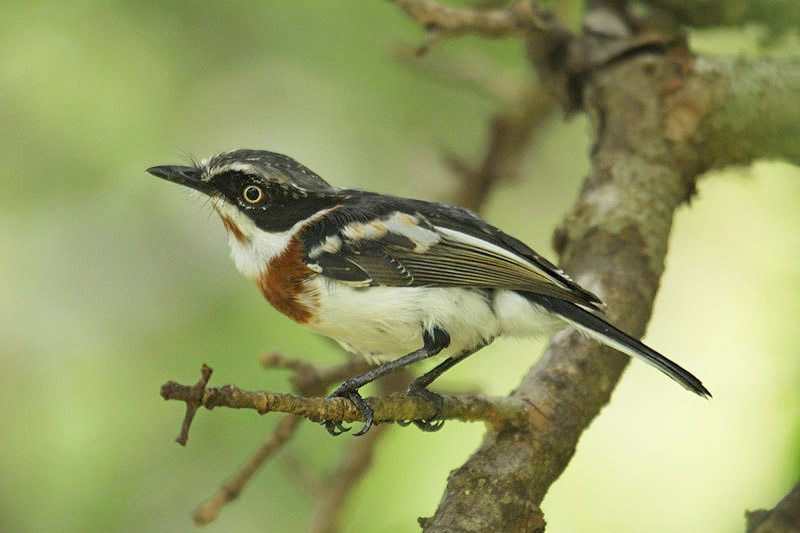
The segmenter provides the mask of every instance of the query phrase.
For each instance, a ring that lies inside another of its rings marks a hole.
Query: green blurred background
[[[438,157],[444,147],[477,162],[486,141],[486,121],[500,103],[465,84],[444,83],[398,55],[421,42],[422,32],[396,8],[384,1],[226,2],[7,2],[0,6],[0,358],[0,531],[191,531],[189,512],[250,456],[281,416],[221,410],[199,412],[187,449],[173,443],[183,414],[182,404],[162,402],[157,390],[168,379],[194,383],[203,361],[215,368],[212,384],[234,383],[246,389],[290,390],[287,373],[259,369],[258,355],[272,349],[322,365],[343,361],[342,352],[273,311],[230,263],[223,227],[203,203],[143,172],[150,165],[180,163],[187,152],[199,157],[238,147],[264,148],[291,154],[333,183],[431,199],[447,199],[458,184]],[[644,365],[632,364],[609,405],[582,439],[572,463],[543,503],[550,532],[743,531],[743,510],[772,506],[800,476],[800,173],[794,166],[765,164],[704,178],[697,199],[677,215],[667,266],[647,341],[703,378],[716,398],[703,403]],[[415,531],[417,518],[434,512],[449,471],[464,461],[482,438],[482,425],[451,422],[436,435],[394,427],[384,436],[371,469],[343,510],[342,531]],[[488,220],[550,255],[549,235],[573,201],[587,169],[588,125],[580,115],[566,122],[554,117],[526,155],[520,179],[497,189],[484,212]],[[302,531],[315,507],[313,497],[279,457],[268,465],[207,531]],[[506,395],[543,350],[540,342],[500,341],[446,375],[441,384]],[[434,65],[459,61],[521,84],[530,76],[519,42],[465,38],[444,43],[423,60]],[[332,439],[317,425],[306,424],[288,448],[314,471],[329,472],[352,438]],[[710,54],[794,53],[797,42],[765,51],[758,48],[758,31],[692,33],[694,49]],[[578,3],[566,12],[579,17]]]

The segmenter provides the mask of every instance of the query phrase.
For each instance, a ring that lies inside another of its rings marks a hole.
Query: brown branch
[[[437,32],[444,36],[454,36],[466,34],[475,34],[489,37],[526,36],[532,33],[549,33],[566,31],[560,22],[550,11],[533,1],[521,0],[504,9],[478,9],[466,7],[454,8],[445,6],[430,0],[391,0],[429,32]]]
[[[179,400],[187,403],[187,414],[182,425],[181,435],[185,444],[194,414],[201,405],[211,409],[218,406],[253,409],[263,414],[272,410],[297,413],[316,421],[324,419],[351,421],[361,420],[361,415],[346,401],[346,409],[342,411],[342,399],[301,398],[286,394],[244,391],[232,386],[225,386],[221,388],[206,387],[212,372],[208,365],[203,365],[201,379],[197,384],[189,386],[170,381],[161,386],[161,395],[166,400]],[[356,485],[370,465],[374,446],[387,427],[378,425],[364,438],[358,440],[331,477],[327,486],[320,494],[319,506],[313,524],[313,531],[334,531],[341,507],[350,489]],[[280,421],[268,440],[248,462],[208,500],[196,508],[192,516],[196,525],[201,526],[215,520],[221,510],[238,496],[257,470],[293,436],[301,419],[291,413]],[[514,405],[505,399],[495,399],[474,397],[459,398],[446,397],[443,418],[457,417],[466,420],[483,420],[490,424],[527,423],[547,423],[539,417],[531,420],[520,415],[525,411],[525,405]],[[297,372],[294,381],[297,388],[316,395],[321,395],[330,384],[367,369],[372,365],[361,358],[354,359],[342,365],[321,369],[317,369],[300,361],[289,359],[275,353],[269,353],[262,357],[263,366],[293,369]],[[427,402],[406,398],[396,393],[368,401],[375,411],[375,422],[383,421],[429,419],[434,413]],[[409,378],[402,373],[386,377],[380,384],[383,392],[404,390]],[[398,413],[399,419],[385,419],[382,411]]]
[[[370,467],[374,454],[374,448],[389,426],[381,425],[374,428],[364,436],[355,441],[333,475],[328,478],[325,489],[318,499],[317,508],[308,531],[315,533],[335,533],[337,529],[337,523],[343,509],[343,505],[350,493]]]
[[[297,452],[286,450],[281,455],[281,461],[287,468],[295,480],[301,484],[305,490],[316,498],[323,494],[325,481],[318,472],[313,471],[309,465],[310,461],[305,461],[301,458],[297,456]]]
[[[800,533],[800,482],[798,482],[782,500],[771,510],[760,510],[746,513],[747,527],[746,529],[747,533]]]
[[[427,80],[437,82],[441,84],[469,90],[482,97],[487,97],[506,106],[518,99],[520,95],[526,92],[526,81],[499,71],[496,66],[485,59],[471,57],[467,60],[456,56],[439,54],[422,58],[410,53],[407,47],[399,45],[393,55],[403,66],[407,66],[412,74],[423,74]]]
[[[621,35],[615,40],[605,31],[601,40],[584,34],[574,50],[585,50],[590,59],[582,64],[593,65],[596,58],[607,58],[582,77],[577,96],[580,107],[587,111],[597,134],[592,153],[592,168],[577,201],[554,240],[564,268],[583,285],[600,295],[608,304],[609,320],[632,334],[641,335],[649,318],[663,267],[673,212],[691,196],[697,175],[705,168],[700,151],[693,145],[694,134],[711,112],[697,93],[689,54],[669,46],[640,48],[636,36]],[[629,358],[585,339],[575,333],[565,332],[557,334],[543,357],[524,378],[512,396],[541,411],[552,424],[489,432],[479,450],[449,477],[445,492],[434,516],[423,523],[425,531],[544,531],[544,521],[539,505],[551,484],[557,479],[570,460],[581,435],[608,400]],[[680,136],[664,138],[664,124],[679,120],[688,129]],[[669,99],[677,96],[700,105],[669,106]],[[619,20],[617,25],[595,18],[610,27],[627,27],[627,20]],[[666,35],[662,43],[681,42]],[[621,53],[628,42],[631,53]],[[603,16],[615,16],[612,10]]]
[[[688,75],[681,85],[682,90],[673,90],[665,94],[665,104],[672,107],[669,120],[664,123],[664,133],[669,139],[688,144],[705,169],[720,168],[729,165],[749,164],[758,159],[781,159],[796,165],[800,164],[800,122],[800,60],[757,58],[750,60],[699,59],[688,63]]]
[[[701,2],[696,0],[648,0],[647,4],[664,10],[683,24],[699,27],[740,26],[751,24],[762,24],[773,32],[781,34],[789,30],[796,30],[800,21],[800,3],[791,1],[761,0],[705,0]]]
[[[297,427],[302,419],[291,415],[283,418],[278,424],[270,437],[247,463],[232,479],[228,481],[208,500],[196,508],[192,515],[194,523],[199,526],[205,525],[214,520],[225,505],[237,498],[244,487],[263,463],[284,445],[294,434]]]
[[[245,465],[209,499],[197,507],[193,514],[193,519],[196,525],[204,525],[214,520],[225,505],[237,498],[245,486],[259,468],[291,439],[302,419],[292,415],[286,415],[278,424],[268,439]],[[270,368],[281,368],[294,370],[296,374],[292,380],[296,391],[310,395],[322,396],[329,385],[366,370],[372,365],[362,358],[353,359],[342,365],[322,369],[318,369],[301,361],[284,357],[272,351],[264,355],[261,360],[263,366]],[[202,379],[193,389],[193,403],[187,402],[187,416],[184,420],[181,435],[188,438],[188,432],[194,413],[201,404],[206,386],[212,370],[204,365]],[[162,397],[166,391],[162,386]],[[202,382],[202,390],[198,387]],[[190,405],[192,409],[189,417]]]
[[[458,205],[477,211],[482,209],[491,189],[500,181],[514,178],[518,172],[524,155],[533,135],[545,122],[555,108],[555,101],[538,86],[532,86],[508,109],[496,113],[489,121],[490,138],[482,161],[476,169],[471,168],[468,163],[454,154],[448,152],[444,157],[448,165],[462,180],[462,185],[457,192],[454,201]]]
[[[578,201],[553,240],[566,270],[609,303],[609,319],[630,333],[643,334],[661,274],[674,210],[693,195],[695,178],[709,168],[766,157],[781,157],[797,162],[798,118],[793,114],[800,89],[800,70],[791,64],[771,65],[698,61],[692,57],[677,26],[640,24],[618,4],[596,2],[584,20],[585,34],[549,43],[532,35],[528,38],[529,57],[546,85],[567,110],[584,109],[593,123],[596,136],[591,169]],[[568,464],[580,435],[606,403],[628,360],[620,354],[597,346],[571,333],[557,335],[542,360],[530,371],[513,397],[524,399],[557,423],[536,428],[517,428],[487,435],[484,444],[465,465],[453,472],[435,516],[422,522],[426,531],[541,531],[545,527],[539,504],[550,486]]]
[[[309,530],[313,533],[334,533],[346,500],[349,496],[350,492],[367,472],[373,459],[375,447],[389,425],[378,425],[363,437],[355,441],[337,467],[328,478],[323,490],[318,493],[318,505]],[[382,395],[400,392],[406,389],[409,379],[407,373],[399,373],[388,376],[378,382],[379,391]]]
[[[342,398],[303,397],[290,394],[264,391],[247,391],[231,385],[219,387],[206,387],[200,404],[208,409],[219,407],[256,410],[260,415],[272,412],[281,412],[303,417],[316,422],[327,420],[349,422],[363,421],[361,414],[352,403]],[[530,418],[525,403],[506,398],[459,396],[445,396],[442,418],[469,421],[483,421],[493,426],[524,425],[541,422],[539,418]],[[367,398],[367,402],[374,411],[374,419],[376,423],[394,422],[400,420],[424,420],[435,416],[435,408],[427,401],[397,394],[387,396]],[[165,400],[194,401],[194,387],[170,381],[161,386],[161,395]]]
[[[188,441],[188,435],[190,427],[204,395],[205,389],[213,371],[209,366],[203,364],[201,371],[201,378],[194,386],[190,387],[186,394],[186,411],[178,437],[174,440],[179,444],[184,447]],[[164,397],[163,387],[162,389],[162,397]]]
[[[275,352],[270,352],[261,357],[261,365],[267,368],[285,368],[295,370],[295,374],[292,380],[293,387],[298,394],[306,396],[318,396],[323,395],[329,386],[340,381],[367,371],[376,365],[361,357],[354,357],[342,364],[324,368],[318,368],[296,359],[287,358]]]

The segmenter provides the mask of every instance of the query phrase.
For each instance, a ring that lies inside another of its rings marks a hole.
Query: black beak
[[[216,192],[210,183],[201,179],[202,174],[200,169],[194,167],[180,166],[154,166],[145,171],[157,177],[182,185],[183,185],[210,195]]]

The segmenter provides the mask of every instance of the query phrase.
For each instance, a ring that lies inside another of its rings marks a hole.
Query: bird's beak
[[[215,191],[209,182],[202,179],[202,174],[200,169],[194,167],[180,166],[156,166],[147,169],[146,172],[163,179],[192,188],[206,194],[212,195]]]

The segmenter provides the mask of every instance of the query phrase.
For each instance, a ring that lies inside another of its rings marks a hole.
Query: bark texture
[[[565,109],[582,109],[591,119],[595,141],[591,155],[592,167],[577,201],[553,239],[564,269],[607,302],[609,319],[627,332],[641,337],[649,319],[663,269],[674,211],[694,194],[696,179],[707,170],[767,157],[797,161],[798,116],[792,102],[800,102],[799,66],[792,62],[707,60],[692,56],[680,32],[664,33],[633,29],[624,13],[601,7],[586,16],[587,32],[562,46],[541,46],[541,35],[530,41],[530,58]],[[434,516],[423,521],[425,532],[495,531],[500,532],[543,531],[545,523],[539,505],[550,486],[565,469],[584,430],[607,402],[629,358],[571,333],[558,334],[540,361],[530,370],[512,396],[526,401],[550,423],[488,433],[480,449],[464,465],[451,473],[445,493]]]

